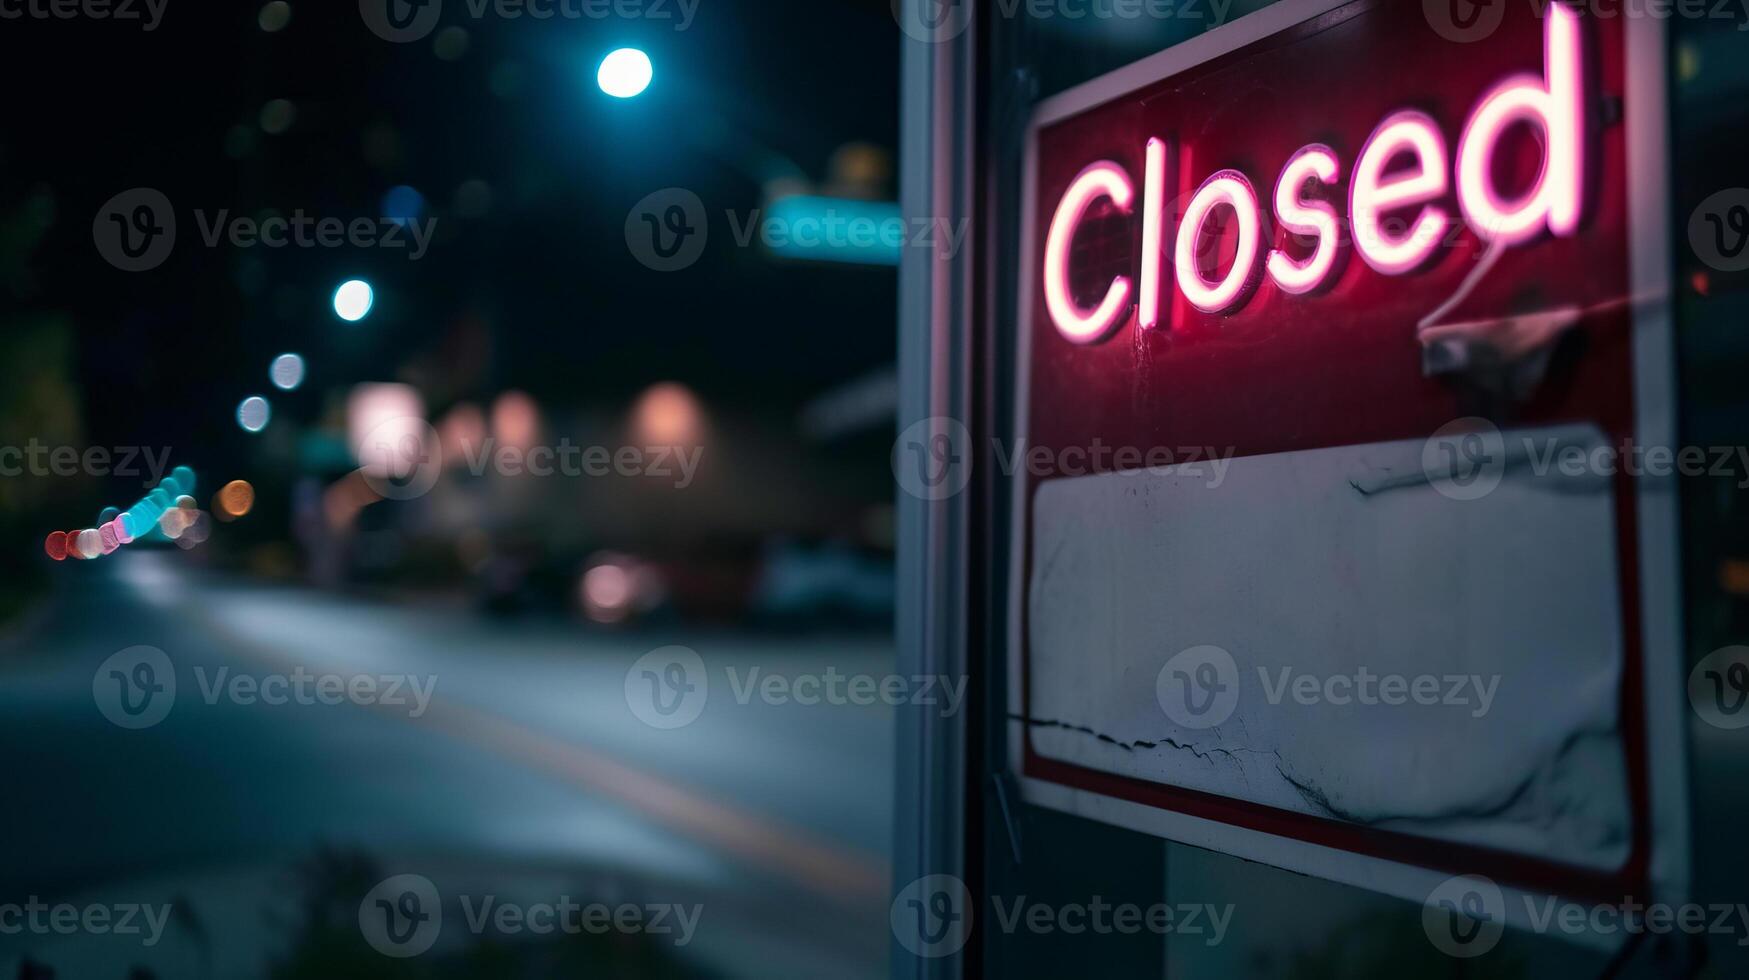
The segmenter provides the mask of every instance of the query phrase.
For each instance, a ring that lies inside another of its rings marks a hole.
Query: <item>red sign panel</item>
[[[1585,22],[1570,12],[1539,19],[1528,4],[1511,5],[1499,30],[1475,44],[1447,42],[1427,24],[1417,4],[1353,5],[1038,131],[1033,237],[1042,244],[1034,314],[1033,402],[1058,408],[1033,420],[1035,440],[1083,445],[1095,436],[1162,445],[1236,445],[1246,454],[1426,435],[1455,416],[1454,385],[1424,376],[1420,322],[1454,295],[1494,241],[1506,243],[1496,263],[1441,320],[1446,323],[1578,307],[1595,309],[1579,326],[1596,344],[1567,384],[1543,386],[1522,410],[1526,418],[1602,418],[1618,433],[1631,423],[1624,297],[1627,269],[1622,26],[1619,20]],[[1502,126],[1490,160],[1495,192],[1461,200],[1456,157],[1487,101],[1504,79],[1566,95],[1583,86],[1577,120],[1561,105],[1562,139],[1577,149],[1551,165],[1535,125]],[[1079,175],[1103,164],[1130,190],[1128,214],[1098,191],[1077,227],[1063,205]],[[1546,82],[1545,33],[1587,54],[1582,72]],[[1092,313],[1114,292],[1124,298],[1086,327],[1049,309],[1052,280],[1067,278],[1067,308]],[[1296,234],[1274,204],[1284,196],[1329,222],[1322,236]],[[1497,197],[1529,198],[1527,228],[1499,232]],[[1140,259],[1144,231],[1157,220],[1162,232],[1152,275]],[[1163,157],[1164,190],[1147,195],[1149,144]],[[1239,226],[1255,225],[1248,266],[1233,263]],[[1147,329],[1142,296],[1157,279],[1158,324]],[[1413,183],[1430,185],[1393,209],[1375,203]],[[1237,221],[1224,193],[1241,187],[1252,221]],[[1312,291],[1285,288],[1270,267],[1288,269]],[[1061,264],[1049,250],[1054,220],[1066,249]],[[1206,218],[1200,236],[1185,220],[1191,207]],[[1332,181],[1305,175],[1327,160]],[[1199,260],[1194,269],[1175,261],[1183,253]],[[1297,272],[1315,260],[1329,271]],[[1219,204],[1202,209],[1197,190]],[[1283,171],[1304,183],[1284,186]]]
[[[1635,308],[1654,298],[1632,296],[1629,120],[1664,110],[1631,88],[1626,21],[1593,18],[1562,5],[1506,4],[1497,29],[1462,41],[1427,16],[1437,4],[1361,2],[1294,6],[1308,17],[1263,32],[1246,21],[1284,13],[1268,9],[1185,45],[1181,57],[1133,66],[1047,104],[1033,131],[1028,164],[1020,434],[1046,460],[1088,461],[1076,474],[1035,467],[1019,477],[1016,580],[1019,774],[1035,784],[1424,867],[1490,873],[1532,888],[1621,893],[1645,878],[1650,844],[1637,490],[1626,474],[1616,477],[1604,511],[1616,564],[1607,577],[1613,607],[1595,614],[1620,618],[1618,725],[1624,823],[1620,862],[1584,867],[1461,836],[1437,844],[1402,821],[1363,821],[1089,762],[1090,756],[1039,749],[1042,726],[1068,727],[1039,713],[1041,611],[1040,490],[1065,477],[1122,470],[1120,454],[1063,454],[1074,447],[1208,447],[1242,465],[1251,458],[1426,439],[1455,419],[1479,416],[1510,432],[1584,426],[1615,446],[1636,440]],[[1336,552],[1305,576],[1342,576],[1345,558]],[[1097,715],[1104,695],[1091,693],[1073,705]],[[1260,616],[1288,600],[1256,596]]]

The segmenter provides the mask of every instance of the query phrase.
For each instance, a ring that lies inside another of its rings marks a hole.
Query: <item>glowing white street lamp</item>
[[[360,279],[353,279],[342,283],[333,294],[333,307],[337,316],[348,322],[357,322],[369,314],[374,304],[374,291],[369,283]]]
[[[609,53],[600,64],[597,76],[598,85],[604,93],[616,98],[625,99],[633,98],[645,91],[653,81],[653,65],[648,55],[639,49],[631,48],[622,48]]]

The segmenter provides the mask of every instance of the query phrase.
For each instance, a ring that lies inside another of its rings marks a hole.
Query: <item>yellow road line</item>
[[[828,842],[813,839],[807,832],[781,825],[767,817],[707,797],[671,781],[625,765],[601,753],[475,707],[434,697],[422,718],[411,718],[399,707],[372,705],[391,717],[431,727],[561,779],[581,789],[626,805],[673,831],[679,832],[831,899],[848,904],[886,901],[889,873],[882,863]],[[201,610],[196,612],[205,628],[224,643],[228,652],[277,668],[313,665],[239,634]]]

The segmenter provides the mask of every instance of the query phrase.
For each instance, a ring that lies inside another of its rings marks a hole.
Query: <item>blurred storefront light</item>
[[[695,394],[684,385],[674,382],[663,382],[652,386],[641,395],[633,410],[634,438],[644,446],[689,446],[698,444],[703,439],[704,419],[703,410]]]
[[[512,448],[519,451],[526,451],[536,443],[540,430],[540,413],[537,405],[529,395],[520,391],[509,391],[501,395],[493,405],[491,419],[492,436],[498,446]]]
[[[379,478],[405,478],[435,448],[429,443],[430,428],[425,421],[425,402],[417,389],[402,383],[366,383],[355,386],[349,394],[347,406],[348,447],[367,476]]]
[[[442,450],[443,458],[447,465],[460,466],[475,454],[482,452],[486,437],[486,424],[484,415],[478,406],[471,402],[463,402],[453,406],[438,425],[439,440]]]
[[[580,583],[579,596],[585,616],[598,623],[610,624],[620,623],[637,614],[646,613],[660,604],[666,592],[660,572],[650,565],[623,554],[604,552],[592,556]]]

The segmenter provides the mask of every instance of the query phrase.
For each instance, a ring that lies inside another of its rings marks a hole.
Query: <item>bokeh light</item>
[[[439,32],[433,40],[433,51],[438,59],[444,61],[457,61],[465,55],[470,45],[470,37],[466,29],[458,26],[451,26]]]
[[[499,445],[515,448],[524,452],[534,445],[539,437],[541,425],[539,408],[531,397],[522,391],[513,390],[504,393],[495,401],[491,413],[491,423],[492,435]]]
[[[661,602],[666,591],[659,572],[654,566],[617,552],[600,552],[591,556],[579,583],[579,599],[584,613],[593,621],[604,624],[616,624],[653,609]]]
[[[612,563],[603,563],[587,570],[582,580],[582,596],[586,612],[594,621],[606,623],[617,622],[627,615],[633,595],[633,583],[631,573],[621,565]]]
[[[381,203],[382,214],[386,218],[402,226],[418,221],[424,214],[426,205],[423,195],[416,189],[407,185],[397,185],[386,192]]]
[[[159,481],[158,485],[125,512],[114,506],[102,507],[95,528],[49,533],[44,542],[45,554],[58,561],[70,558],[84,560],[112,554],[123,547],[155,533],[162,539],[171,537],[166,531],[175,531],[187,539],[186,529],[194,525],[203,528],[191,541],[183,541],[184,548],[203,541],[210,532],[211,515],[199,510],[193,494],[197,485],[197,475],[190,466],[180,465]],[[163,516],[168,513],[176,513],[166,525]]]
[[[397,129],[386,121],[372,125],[365,130],[363,141],[363,154],[368,163],[379,170],[394,171],[400,169],[404,154],[403,141]]]
[[[446,462],[461,463],[477,454],[485,444],[486,434],[486,424],[484,415],[478,406],[470,402],[461,402],[449,411],[440,422],[438,429],[442,457]]]
[[[609,53],[600,64],[597,75],[598,84],[603,92],[616,98],[627,99],[635,97],[645,91],[653,81],[653,66],[647,54],[635,48],[622,48]]]
[[[636,439],[645,446],[690,446],[702,440],[703,411],[697,398],[689,388],[678,383],[664,382],[652,386],[641,395],[633,411],[633,423]]]
[[[473,178],[463,182],[455,189],[450,207],[457,217],[474,219],[484,217],[491,209],[493,201],[493,190],[489,183],[481,179]]]
[[[237,421],[246,432],[257,433],[265,429],[271,419],[271,406],[265,398],[260,396],[249,396],[242,401],[237,410]],[[173,505],[173,500],[165,504],[166,508]]]
[[[284,353],[275,358],[270,367],[270,378],[275,387],[285,391],[294,391],[304,382],[306,367],[303,358],[296,353]]]
[[[165,537],[175,541],[193,523],[197,510],[178,508],[167,509],[159,518],[158,527]]]
[[[284,29],[290,21],[292,12],[291,5],[283,0],[273,0],[261,8],[258,14],[258,25],[263,32],[274,33]]]
[[[431,439],[432,431],[425,420],[425,403],[417,389],[401,383],[367,383],[354,386],[347,399],[347,445],[367,476],[379,479],[408,479],[420,471],[430,453],[437,450]]]
[[[182,529],[176,540],[177,545],[186,551],[208,540],[211,532],[212,522],[207,512],[196,510],[183,511],[187,516],[183,519]]]
[[[513,99],[524,89],[527,79],[526,69],[518,62],[514,61],[499,62],[493,69],[488,80],[488,87],[493,94],[502,99]]]
[[[239,518],[248,514],[252,508],[255,500],[255,491],[252,485],[244,480],[234,480],[225,485],[215,496],[214,509],[223,518]]]
[[[262,131],[272,135],[279,135],[289,130],[295,121],[297,113],[295,104],[288,99],[274,99],[265,104],[259,113],[259,124]]]
[[[332,298],[333,308],[337,316],[348,322],[357,322],[367,316],[371,311],[374,304],[374,290],[368,282],[360,279],[353,279],[342,283],[335,291]]]
[[[255,129],[240,123],[233,126],[227,131],[223,145],[224,151],[229,158],[239,160],[251,155],[256,148],[257,140]]]

